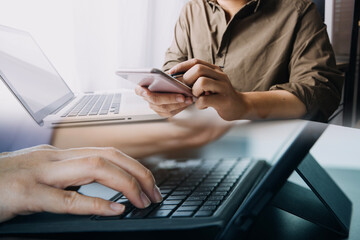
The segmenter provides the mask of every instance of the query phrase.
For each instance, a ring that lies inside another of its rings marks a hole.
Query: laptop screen
[[[56,71],[33,39],[28,33],[16,30],[6,27],[0,26],[0,76],[38,123],[41,123],[43,118],[59,107],[65,102],[72,98],[73,94],[69,88]]]

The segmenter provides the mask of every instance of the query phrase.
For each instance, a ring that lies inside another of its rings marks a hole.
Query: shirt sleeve
[[[189,25],[187,20],[187,16],[186,12],[189,5],[187,3],[183,8],[180,14],[180,16],[175,26],[174,33],[174,38],[171,45],[167,50],[165,54],[165,59],[164,64],[162,68],[163,71],[167,71],[177,64],[184,61],[188,60],[189,30]]]
[[[337,70],[334,54],[327,34],[326,27],[316,9],[315,5],[311,3],[300,16],[294,41],[293,49],[289,65],[289,82],[272,86],[269,90],[286,90],[298,97],[305,105],[307,110],[307,114],[304,118],[321,121],[326,121],[339,105],[344,78],[339,70]]]

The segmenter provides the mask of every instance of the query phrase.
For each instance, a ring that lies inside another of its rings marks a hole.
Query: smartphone
[[[130,81],[143,87],[147,87],[151,92],[168,93],[179,93],[190,97],[194,97],[192,93],[192,89],[188,86],[182,82],[174,78],[168,74],[156,68],[150,69],[124,69],[116,71],[116,74],[121,77]]]

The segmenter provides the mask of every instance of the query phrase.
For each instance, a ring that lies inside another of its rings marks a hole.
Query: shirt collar
[[[213,12],[215,12],[216,8],[220,7],[219,6],[216,1],[217,0],[206,0],[207,2],[211,7]]]
[[[254,13],[258,11],[259,6],[261,2],[261,0],[253,0],[249,1],[246,5],[251,5],[255,6],[253,13],[254,11]],[[217,2],[217,0],[206,0],[207,2],[211,7],[213,12],[215,12],[215,10],[219,7],[220,7]],[[255,5],[252,4],[257,4]]]

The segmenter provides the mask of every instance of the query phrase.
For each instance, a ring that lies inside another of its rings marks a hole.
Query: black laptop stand
[[[287,181],[272,201],[272,205],[285,211],[307,220],[327,229],[338,234],[342,237],[347,237],[349,232],[352,208],[352,203],[327,173],[316,161],[310,153],[305,158],[299,165],[296,170],[296,171],[304,181],[308,185],[310,189],[305,188],[294,183]]]

